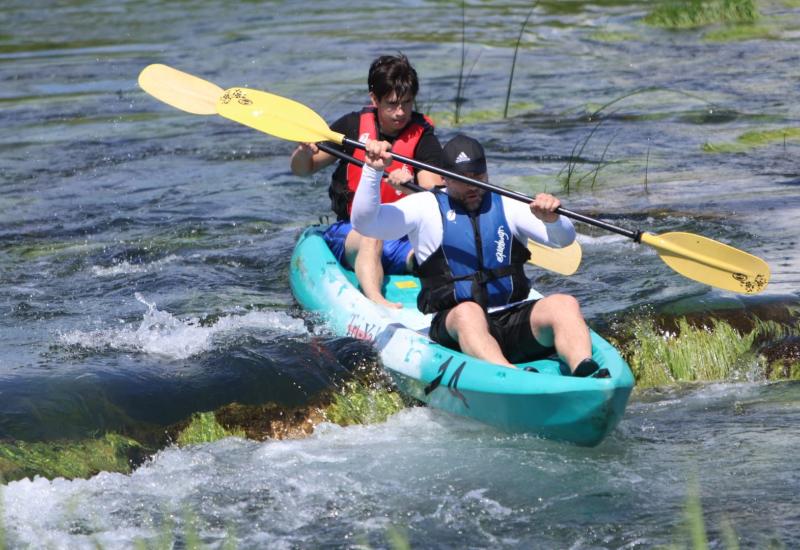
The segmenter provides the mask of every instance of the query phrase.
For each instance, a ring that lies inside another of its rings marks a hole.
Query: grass
[[[640,318],[630,322],[625,343],[619,346],[632,369],[638,388],[673,385],[682,382],[740,380],[758,377],[771,380],[800,379],[800,353],[788,351],[780,344],[800,338],[800,326],[794,326],[771,321],[767,322],[756,320],[750,329],[739,330],[726,321],[712,318],[699,327],[683,317],[676,320],[674,331],[658,329],[652,319]],[[776,347],[776,352],[769,353],[769,346]]]
[[[639,387],[648,387],[670,385],[678,382],[726,380],[741,376],[741,371],[758,359],[753,349],[757,331],[742,335],[729,324],[723,321],[712,320],[710,325],[702,327],[691,326],[685,318],[678,320],[678,329],[676,333],[658,331],[651,320],[637,320],[632,324],[633,338],[622,351],[627,357]]]
[[[700,101],[713,108],[712,103],[694,94],[660,87],[647,87],[633,90],[609,101],[604,104],[590,107],[586,117],[589,122],[595,121],[595,124],[585,138],[575,143],[569,157],[567,164],[557,175],[562,193],[569,195],[573,189],[579,189],[585,180],[591,178],[591,189],[595,188],[600,170],[604,169],[612,163],[605,159],[609,149],[616,136],[612,136],[606,143],[599,160],[591,162],[596,166],[581,175],[577,174],[578,165],[586,161],[583,154],[588,145],[607,117],[600,116],[609,111],[611,107],[628,98],[640,95],[665,92]],[[656,114],[636,115],[637,120],[652,120],[664,118],[671,115],[660,113]],[[645,162],[644,189],[648,192],[648,172],[650,157],[650,150],[649,145],[646,154]]]
[[[463,90],[466,84],[464,76],[465,63],[466,59],[466,45],[465,40],[466,30],[466,0],[462,0],[462,12],[461,45],[461,55],[456,94],[455,101],[454,118],[456,126],[459,122],[461,105],[464,100],[463,96]]]
[[[739,550],[740,546],[738,536],[733,525],[727,517],[723,516],[719,522],[719,539],[710,542],[702,505],[700,485],[697,478],[697,474],[691,474],[687,486],[687,494],[683,512],[683,520],[682,528],[674,537],[675,543],[664,547],[668,549],[690,548],[694,550],[706,550],[710,548],[721,548],[727,550]],[[787,548],[777,537],[771,537],[765,546],[758,546],[762,548],[781,549]]]
[[[693,477],[689,484],[687,495],[687,500],[684,514],[691,542],[691,547],[695,549],[704,549],[708,548],[708,537],[706,532],[705,525],[700,497],[700,488],[695,476]]]
[[[757,360],[752,348],[756,337],[755,331],[743,336],[726,322],[713,320],[710,326],[692,327],[686,319],[679,319],[677,333],[659,333],[651,321],[637,321],[634,325],[635,338],[632,347],[628,348],[629,362],[639,387],[660,386],[683,382],[703,380],[727,380],[735,377],[737,368]]]
[[[137,441],[115,434],[107,434],[100,438],[75,441],[51,441],[41,442],[7,441],[0,443],[0,476],[3,480],[8,481],[39,475],[50,479],[61,477],[69,479],[80,478],[87,478],[102,471],[129,473],[133,465],[141,461],[146,451]]]
[[[534,2],[525,19],[520,29],[520,31],[515,44],[507,90],[503,114],[503,119],[508,118],[508,111],[511,94],[513,80],[519,48],[525,29],[538,3],[539,2]]]
[[[176,439],[176,443],[180,446],[184,446],[196,444],[213,442],[228,437],[245,437],[245,433],[243,429],[239,427],[235,427],[229,430],[222,426],[217,420],[214,412],[202,412],[192,415],[189,425],[181,431]]]
[[[603,123],[602,118],[583,140],[575,143],[569,157],[567,165],[558,173],[557,177],[560,181],[562,193],[569,195],[573,188],[578,189],[584,180],[592,175],[592,182],[591,187],[594,188],[599,170],[605,166],[604,159],[613,138],[606,143],[602,156],[595,169],[587,172],[583,175],[576,178],[575,175],[578,163],[581,161],[583,152],[591,139]]]
[[[644,19],[645,23],[652,26],[675,30],[680,29],[691,29],[716,24],[753,24],[759,19],[759,13],[754,0],[683,0],[663,2],[651,11]]]
[[[331,422],[344,426],[356,424],[365,424],[385,422],[387,418],[405,407],[403,401],[398,393],[381,386],[373,386],[358,382],[351,382],[346,384],[342,392],[335,395],[332,402],[325,410],[325,416]]]

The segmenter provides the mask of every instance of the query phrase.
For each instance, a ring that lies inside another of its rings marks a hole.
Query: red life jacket
[[[413,158],[417,146],[424,131],[429,127],[433,127],[432,121],[420,113],[413,112],[410,123],[399,133],[392,146],[392,152],[406,157]],[[373,107],[365,107],[362,111],[360,116],[359,135],[358,140],[363,143],[367,139],[378,139],[378,133],[376,121],[377,110]],[[348,217],[351,212],[352,206],[352,197],[360,181],[362,168],[353,164],[348,164],[347,170],[348,200],[347,209]],[[381,184],[381,203],[388,203],[393,202],[405,195],[394,188],[383,178]],[[405,166],[413,176],[414,168],[394,160],[391,165],[385,170],[388,174]],[[354,152],[354,157],[361,161],[365,161],[365,152],[357,148]]]

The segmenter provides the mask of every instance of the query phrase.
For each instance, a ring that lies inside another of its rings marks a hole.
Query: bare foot
[[[387,300],[382,296],[377,297],[373,297],[369,299],[375,303],[384,307],[392,309],[402,309],[403,307],[402,303],[396,302],[391,302]]]

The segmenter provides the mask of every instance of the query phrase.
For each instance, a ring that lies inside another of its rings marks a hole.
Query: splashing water
[[[184,359],[211,350],[217,338],[246,329],[263,329],[295,334],[303,334],[307,332],[303,321],[293,318],[282,312],[248,312],[243,315],[228,315],[220,318],[210,326],[204,326],[201,319],[196,317],[181,319],[165,311],[159,310],[154,302],[149,302],[139,293],[135,293],[135,299],[148,307],[138,327],[127,325],[121,329],[106,329],[88,332],[78,330],[60,334],[59,341],[64,345],[80,347],[93,350],[115,350],[159,355],[172,359]]]

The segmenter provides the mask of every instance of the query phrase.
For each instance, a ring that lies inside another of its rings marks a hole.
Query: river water
[[[516,64],[508,120],[501,119],[515,43],[530,3],[380,2],[359,10],[338,1],[215,3],[8,0],[0,14],[0,159],[0,437],[8,441],[60,441],[172,424],[232,402],[298,407],[372,357],[361,343],[333,337],[296,308],[288,286],[288,259],[299,232],[328,213],[327,171],[305,180],[290,175],[287,160],[293,146],[218,117],[190,116],[159,103],[136,87],[137,74],[149,63],[166,63],[224,86],[249,86],[297,99],[331,120],[363,104],[367,65],[377,54],[402,50],[421,74],[420,108],[433,115],[443,140],[461,130],[481,138],[489,153],[491,181],[528,193],[547,190],[561,195],[566,206],[632,229],[695,232],[757,254],[770,264],[773,276],[764,297],[743,299],[683,278],[667,268],[655,253],[620,237],[579,226],[585,262],[572,278],[532,273],[541,292],[563,290],[579,296],[589,321],[622,320],[635,308],[749,307],[767,301],[795,307],[800,273],[797,233],[800,197],[797,155],[800,10],[787,1],[760,2],[759,32],[735,40],[717,41],[719,26],[673,32],[644,25],[649,1],[541,2],[527,24]],[[638,548],[688,543],[687,512],[699,498],[708,539],[714,547],[800,546],[800,475],[794,464],[800,437],[800,384],[771,382],[749,380],[637,392],[619,428],[597,448],[585,449],[501,432],[425,408],[406,408],[382,423],[344,427],[322,423],[309,438],[260,442],[232,437],[206,445],[166,448],[129,474],[103,472],[87,479],[21,479],[3,485],[1,535],[11,547],[126,548],[138,543],[283,548],[330,547],[473,547]],[[464,30],[465,80],[460,128],[453,125]],[[737,136],[771,130],[784,138],[739,147]],[[568,187],[557,178],[573,169]]]

